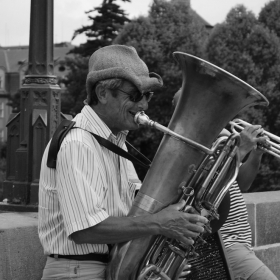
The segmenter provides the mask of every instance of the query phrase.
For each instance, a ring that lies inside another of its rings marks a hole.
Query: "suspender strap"
[[[47,166],[51,168],[56,168],[56,161],[58,152],[61,145],[62,141],[70,129],[81,129],[86,131],[95,137],[95,138],[100,145],[117,154],[131,161],[136,164],[138,164],[146,168],[149,168],[151,162],[145,157],[141,154],[143,158],[144,160],[145,158],[145,163],[142,162],[132,155],[113,143],[102,137],[89,131],[79,127],[73,127],[75,123],[75,122],[67,120],[63,120],[55,132],[50,145],[48,157],[47,162]],[[133,148],[140,154],[134,147]]]

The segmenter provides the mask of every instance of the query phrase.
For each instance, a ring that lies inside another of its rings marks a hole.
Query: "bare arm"
[[[246,192],[251,186],[255,178],[258,173],[262,156],[262,152],[258,150],[252,150],[247,160],[240,168],[237,179],[238,184],[241,190],[241,192]]]
[[[137,217],[110,217],[95,226],[80,231],[74,232],[71,236],[74,241],[79,244],[87,243],[98,244],[105,244],[112,243],[112,244],[126,241],[142,237],[149,235],[157,234],[157,229],[156,225],[152,223],[152,221],[149,216],[141,216]]]
[[[258,136],[262,134],[263,130],[260,125],[251,125],[253,126],[248,126],[244,128],[244,130],[240,133],[241,139],[241,143],[239,149],[242,161],[246,155],[250,153],[249,157],[247,159],[240,168],[237,179],[237,181],[242,192],[246,192],[250,187],[256,176],[258,172],[263,152],[263,151],[257,148],[257,143],[265,143],[268,137],[264,136]]]
[[[79,244],[87,243],[98,244],[118,243],[147,236],[160,234],[171,238],[175,238],[186,244],[193,244],[193,240],[189,238],[194,238],[204,231],[203,227],[197,223],[205,224],[209,221],[205,218],[196,214],[184,213],[177,211],[184,205],[184,201],[170,206],[155,214],[135,217],[110,217],[95,226],[80,231],[74,232],[71,236],[74,241]]]

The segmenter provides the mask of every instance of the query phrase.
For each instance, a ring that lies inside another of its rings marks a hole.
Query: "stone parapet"
[[[0,212],[0,280],[37,280],[41,279],[42,273],[47,258],[43,254],[43,250],[40,242],[38,236],[37,228],[38,224],[38,214],[35,212]],[[273,192],[249,193],[244,195],[248,210],[249,218],[249,222],[252,228],[253,238],[253,244],[256,255],[273,271],[276,276],[280,279],[280,267],[279,263],[280,257],[280,191]]]
[[[47,258],[43,255],[43,250],[38,237],[38,230],[37,228],[38,224],[37,213],[28,213],[0,212],[0,280],[37,280],[41,279],[43,269]]]
[[[280,191],[271,191],[269,192],[247,193],[243,195],[247,206],[249,218],[249,222],[252,230],[253,238],[253,243],[252,245],[256,247],[266,245],[277,243],[280,243]]]
[[[247,193],[243,195],[247,206],[249,219],[248,218],[252,231],[252,245],[254,246],[254,250],[256,254],[273,272],[280,280],[280,191],[271,191],[269,192]]]
[[[256,254],[258,258],[270,268],[277,277],[279,280],[280,278],[280,243],[276,243],[278,244],[266,245],[258,247],[254,247],[255,254]]]

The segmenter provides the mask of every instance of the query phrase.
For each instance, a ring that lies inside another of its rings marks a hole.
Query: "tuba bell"
[[[164,135],[150,168],[137,195],[128,216],[137,216],[149,214],[153,214],[183,198],[187,201],[187,205],[193,206],[199,213],[206,212],[208,216],[218,219],[219,215],[216,210],[230,185],[236,177],[239,166],[238,160],[234,160],[239,142],[237,134],[233,134],[228,140],[222,139],[212,146],[222,129],[242,110],[248,106],[257,105],[268,105],[267,99],[258,91],[238,78],[218,67],[204,60],[182,52],[174,52],[174,57],[179,64],[183,75],[182,92],[168,127],[166,128],[151,120],[142,113],[135,115],[135,121],[140,125],[147,125],[162,131]],[[168,240],[162,236],[151,236],[127,242],[116,244],[111,253],[111,259],[106,272],[106,280],[135,280],[154,279],[177,280],[181,270],[193,251],[174,240]],[[217,172],[230,173],[229,177],[216,175],[217,182],[213,184],[211,175],[215,176]],[[182,193],[178,195],[178,187],[182,188]],[[205,172],[209,166],[209,171]]]

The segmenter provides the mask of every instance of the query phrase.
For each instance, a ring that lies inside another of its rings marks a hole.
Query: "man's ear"
[[[108,93],[104,87],[102,85],[98,84],[95,89],[96,93],[96,95],[98,99],[101,104],[106,104],[107,102],[108,97]]]

